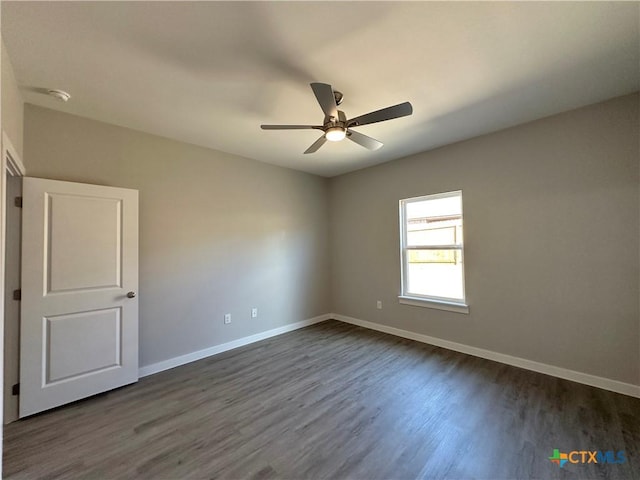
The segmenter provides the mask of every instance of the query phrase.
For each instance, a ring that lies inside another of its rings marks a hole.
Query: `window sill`
[[[416,297],[398,296],[399,303],[402,304],[426,308],[430,308],[435,309],[465,314],[469,314],[469,306],[465,304],[461,303],[447,302],[443,301],[429,300]]]

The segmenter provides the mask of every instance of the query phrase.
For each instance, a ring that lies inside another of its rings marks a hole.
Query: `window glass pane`
[[[445,221],[429,221],[429,219],[415,219],[407,223],[407,246],[427,246],[450,245],[462,245],[462,218],[458,217],[454,219]]]
[[[408,263],[451,263],[455,264],[459,262],[458,251],[454,250],[408,250]]]
[[[462,200],[460,195],[456,194],[455,196],[440,198],[427,199],[418,201],[411,201],[406,204],[406,219],[410,221],[417,218],[430,217],[462,216]]]
[[[459,250],[407,250],[407,293],[454,299],[463,299],[463,270],[462,255]]]

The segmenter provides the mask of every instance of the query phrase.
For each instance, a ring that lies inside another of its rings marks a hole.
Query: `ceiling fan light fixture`
[[[346,136],[346,129],[338,126],[334,126],[327,129],[325,133],[325,136],[327,140],[335,142],[343,140]]]

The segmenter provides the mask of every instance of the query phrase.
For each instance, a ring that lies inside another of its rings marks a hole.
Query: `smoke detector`
[[[61,101],[66,102],[70,99],[71,95],[68,93],[62,90],[56,89],[51,89],[47,90],[48,95],[49,95]]]

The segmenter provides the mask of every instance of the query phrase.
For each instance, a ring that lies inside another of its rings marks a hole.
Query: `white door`
[[[138,377],[138,300],[136,296],[138,285],[138,192],[134,190],[32,178],[23,178],[22,276],[20,376],[20,417],[22,417],[137,381]]]

